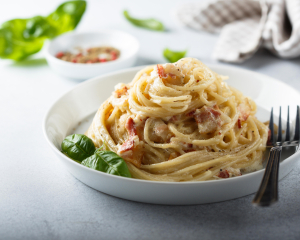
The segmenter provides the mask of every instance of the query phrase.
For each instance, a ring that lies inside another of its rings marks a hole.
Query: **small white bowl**
[[[88,33],[77,33],[73,32],[64,34],[54,39],[49,45],[46,50],[46,58],[48,63],[53,70],[62,76],[74,79],[81,80],[87,79],[98,75],[133,66],[135,64],[139,47],[139,43],[137,39],[131,35],[124,32],[112,30],[105,30],[101,31]],[[74,63],[61,60],[54,56],[59,52],[73,51],[72,50],[77,47],[85,49],[99,46],[110,46],[120,50],[120,56],[117,60],[101,63],[94,63],[90,64],[78,63]]]

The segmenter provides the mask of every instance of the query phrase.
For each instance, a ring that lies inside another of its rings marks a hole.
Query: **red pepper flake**
[[[72,61],[73,63],[77,63],[77,59],[73,59]]]
[[[108,60],[104,59],[99,59],[99,62],[106,62]]]
[[[201,80],[197,80],[197,84],[199,81]]]
[[[56,55],[57,58],[60,58],[64,56],[64,53],[62,52],[58,52]]]
[[[221,135],[221,132],[219,132],[219,135]]]

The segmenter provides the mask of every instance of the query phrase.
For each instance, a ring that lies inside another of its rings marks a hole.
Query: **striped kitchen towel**
[[[228,0],[222,1],[210,1],[205,4],[201,3],[186,3],[182,5],[175,10],[175,14],[178,20],[187,26],[197,30],[212,32],[221,32],[213,53],[213,58],[223,61],[230,62],[242,62],[251,57],[257,51],[260,46],[266,47],[279,57],[286,58],[292,58],[300,56],[300,0],[276,0],[262,1],[240,0]]]

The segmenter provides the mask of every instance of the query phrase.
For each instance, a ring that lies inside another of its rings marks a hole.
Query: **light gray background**
[[[115,198],[94,190],[81,183],[68,173],[56,159],[47,144],[42,133],[42,122],[46,111],[53,102],[64,93],[74,87],[77,83],[57,75],[47,66],[42,53],[37,56],[37,60],[26,61],[21,63],[13,63],[9,61],[0,61],[0,150],[1,154],[0,177],[0,239],[150,239],[300,239],[300,194],[299,185],[300,164],[284,179],[279,183],[280,197],[279,203],[269,208],[256,208],[251,205],[253,195],[235,200],[219,203],[194,206],[163,206],[138,203]],[[182,27],[174,21],[171,11],[180,1],[153,0],[149,1],[95,1],[88,1],[88,9],[77,30],[84,31],[108,28],[127,31],[137,37],[142,44],[137,65],[161,62],[165,61],[162,56],[162,50],[166,47],[180,50],[188,48],[188,55],[198,58],[206,63],[215,63],[210,57],[218,36],[205,33],[200,33]],[[252,59],[238,66],[274,77],[300,90],[300,59],[290,60],[281,60],[266,51],[262,50]],[[11,0],[2,2],[0,10],[0,22],[17,17],[30,17],[35,14],[47,14],[59,4],[59,0],[45,1],[23,1]],[[136,28],[124,20],[121,12],[126,8],[136,17],[154,17],[162,20],[168,29],[164,34]]]

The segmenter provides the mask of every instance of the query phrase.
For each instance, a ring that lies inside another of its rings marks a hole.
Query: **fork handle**
[[[270,151],[268,160],[263,178],[260,186],[252,202],[253,204],[261,206],[269,206],[274,203],[278,200],[278,176],[279,164],[282,150],[282,146],[275,146],[277,147],[272,147]]]

